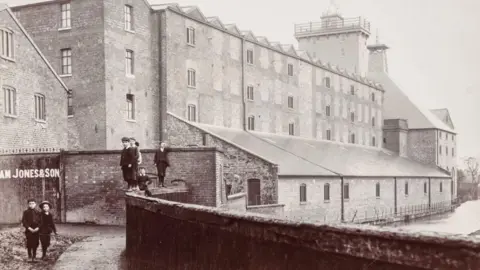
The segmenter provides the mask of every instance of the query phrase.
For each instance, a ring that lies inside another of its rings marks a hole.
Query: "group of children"
[[[139,147],[139,143],[133,138],[122,137],[123,150],[121,154],[120,163],[124,180],[127,184],[128,188],[127,191],[137,191],[141,190],[144,191],[146,196],[151,196],[151,192],[148,187],[152,182],[146,174],[146,169],[138,166],[142,163],[142,156]],[[159,183],[164,188],[164,180],[166,169],[170,165],[167,156],[166,145],[163,141],[154,156],[154,163],[157,168]]]
[[[36,210],[36,201],[32,199],[27,200],[28,205],[28,209],[24,211],[22,218],[22,224],[25,229],[27,251],[28,255],[28,261],[35,262],[37,250],[40,241],[42,252],[42,260],[46,260],[46,254],[47,250],[50,245],[52,231],[57,236],[57,231],[54,223],[52,214],[50,212],[52,205],[47,201],[41,202],[39,206],[41,211]]]

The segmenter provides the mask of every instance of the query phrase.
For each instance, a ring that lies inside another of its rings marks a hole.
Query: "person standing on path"
[[[156,151],[154,159],[154,163],[157,168],[157,171],[159,180],[159,184],[163,187],[165,187],[164,182],[164,180],[166,172],[166,168],[170,166],[169,161],[167,156],[168,152],[166,148],[166,143],[161,141],[160,148]]]
[[[50,236],[52,232],[57,236],[57,232],[56,227],[53,220],[53,215],[49,212],[51,208],[51,204],[47,201],[42,201],[39,206],[42,210],[41,217],[41,221],[39,229],[39,237],[41,245],[42,251],[42,260],[46,260],[46,254],[47,250],[50,245],[51,236]]]
[[[34,199],[30,199],[27,201],[28,205],[28,209],[23,212],[22,220],[22,224],[25,229],[27,251],[29,260],[30,260],[35,263],[36,253],[39,243],[39,233],[40,217],[39,213],[36,209],[36,202]]]
[[[124,180],[125,181],[127,182],[129,192],[133,190],[132,189],[133,180],[136,175],[136,171],[134,171],[134,167],[133,167],[137,162],[136,151],[130,147],[130,142],[129,138],[123,136],[122,141],[123,147],[124,147],[121,154],[120,165],[121,167]]]

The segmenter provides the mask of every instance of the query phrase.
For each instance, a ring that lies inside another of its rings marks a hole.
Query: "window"
[[[439,135],[438,135],[441,140],[442,137],[442,133],[443,132],[439,131]]]
[[[409,187],[408,182],[405,182],[404,192],[406,196],[407,195],[409,194]]]
[[[294,107],[294,100],[293,96],[288,96],[287,102],[288,104],[288,108],[293,109]]]
[[[301,184],[300,187],[300,202],[306,202],[307,200],[307,189],[306,184]]]
[[[427,194],[428,193],[427,184],[428,183],[424,182],[424,194]]]
[[[453,147],[452,149],[452,157],[456,156],[455,155],[454,152],[455,154],[455,149]]]
[[[443,184],[444,183],[440,182],[439,187],[439,191],[442,192],[443,192]]]
[[[191,27],[188,27],[187,30],[187,44],[194,46],[196,42],[195,39],[195,29]]]
[[[71,90],[69,90],[67,97],[67,116],[72,116],[74,115],[73,106],[73,91]]]
[[[125,61],[126,59],[126,74],[129,75],[134,75],[134,52],[131,50],[126,50]]]
[[[376,121],[375,117],[372,117],[372,127],[375,127],[375,119]]]
[[[446,133],[446,140],[448,140],[448,135],[450,134]]]
[[[355,95],[355,86],[353,85],[351,85],[350,89],[350,93],[351,95]]]
[[[288,64],[288,74],[289,76],[293,76],[293,64]]]
[[[128,94],[126,95],[127,109],[127,119],[130,120],[135,120],[135,99],[133,94]]]
[[[451,136],[452,140],[453,142],[454,140],[454,135]]]
[[[3,86],[4,96],[4,111],[5,115],[13,116],[17,115],[16,100],[16,90],[10,87]]]
[[[36,94],[34,95],[35,111],[35,119],[37,120],[46,121],[45,102],[45,96],[40,94]]]
[[[125,5],[124,10],[124,16],[125,30],[129,31],[133,31],[134,30],[133,23],[133,7],[129,5]]]
[[[330,105],[327,105],[326,108],[326,113],[325,111],[326,115],[326,116],[330,116],[331,114],[331,112]]]
[[[326,138],[327,140],[331,140],[331,130],[326,130]]]
[[[445,147],[445,154],[448,155],[449,153],[449,152],[448,149],[449,151],[448,147]]]
[[[354,122],[355,120],[355,113],[353,112],[350,113],[351,122]]]
[[[254,87],[252,86],[247,86],[247,100],[249,100],[253,101],[254,99]]]
[[[196,86],[196,71],[193,69],[188,69],[187,74],[187,81],[188,87],[192,87],[195,88]]]
[[[375,101],[375,93],[372,93],[371,95],[371,99],[374,103]]]
[[[61,28],[70,28],[71,26],[71,8],[70,3],[66,3],[61,5]]]
[[[61,52],[62,70],[62,75],[71,75],[72,73],[72,52],[70,48],[66,48],[68,49],[62,49]]]
[[[329,201],[330,199],[330,187],[329,183],[325,183],[327,184],[324,184],[324,201]]]
[[[293,123],[289,123],[289,127],[288,125],[289,131],[289,135],[295,135],[295,124]]]
[[[247,62],[248,64],[252,64],[254,63],[253,58],[253,50],[247,50]]]
[[[354,144],[355,144],[355,135],[353,132],[350,136],[350,142]]]
[[[187,111],[187,115],[188,121],[196,122],[196,106],[191,104],[189,105],[188,106]]]
[[[439,146],[439,153],[441,156],[442,152],[442,146]]]
[[[372,146],[376,146],[376,139],[374,135],[372,138]]]
[[[387,142],[387,140],[385,136],[383,139],[383,143],[386,144]]]
[[[248,119],[248,130],[255,130],[255,117],[253,116],[249,116]]]
[[[330,88],[331,86],[330,77],[325,77],[324,80],[325,87]]]
[[[349,199],[349,184],[347,183],[345,183],[343,187],[343,191],[344,199]]]
[[[2,28],[1,33],[1,44],[2,48],[1,52],[1,56],[6,58],[13,59],[14,57],[14,49],[13,32]]]
[[[381,197],[380,196],[380,183],[376,183],[376,193],[375,193],[377,198]]]

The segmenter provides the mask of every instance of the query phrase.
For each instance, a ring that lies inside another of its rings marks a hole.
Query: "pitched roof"
[[[25,29],[21,24],[7,5],[5,4],[0,3],[0,12],[2,11],[6,11],[10,15],[12,19],[17,25],[21,31],[22,33],[27,39],[36,52],[37,52],[48,68],[52,72],[54,76],[59,82],[67,93],[69,92],[69,89],[57,73],[50,64],[46,58],[43,54],[30,36]]]
[[[357,177],[429,177],[449,178],[448,174],[437,168],[421,164],[409,159],[401,157],[394,153],[384,149],[363,146],[300,138],[295,136],[288,136],[257,132],[248,132],[241,130],[196,123],[191,124],[233,143],[239,145],[248,150],[275,162],[279,167],[279,175],[290,176],[332,176],[339,175]]]
[[[387,73],[381,72],[369,72],[368,77],[381,84],[385,90],[384,97],[384,119],[407,119],[409,129],[438,129],[449,132],[454,133],[456,132],[448,126],[431,112],[422,108],[422,107],[415,104],[394,82],[388,75]]]
[[[444,108],[440,109],[431,109],[430,111],[442,121],[450,127],[450,128],[455,129],[454,126],[453,122],[450,116],[449,112],[447,108]]]

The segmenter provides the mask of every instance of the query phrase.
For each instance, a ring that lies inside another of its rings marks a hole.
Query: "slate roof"
[[[385,90],[384,97],[384,119],[404,119],[408,120],[408,125],[409,129],[438,129],[456,134],[456,132],[452,129],[429,110],[426,110],[417,105],[409,99],[407,95],[400,89],[388,75],[387,73],[379,72],[370,72],[367,77],[381,84]]]
[[[448,109],[444,108],[442,109],[431,109],[430,111],[451,128],[454,129],[454,126],[451,119]]]
[[[399,156],[395,153],[382,149],[350,144],[343,144],[334,142],[306,139],[294,136],[288,136],[256,132],[248,132],[240,130],[195,123],[194,125],[219,137],[239,145],[248,150],[270,160],[279,165],[279,175],[288,176],[299,176],[303,175],[314,176],[343,175],[343,176],[366,177],[429,177],[450,178],[448,174],[437,168],[428,166]]]

